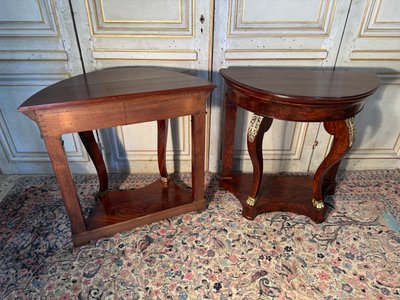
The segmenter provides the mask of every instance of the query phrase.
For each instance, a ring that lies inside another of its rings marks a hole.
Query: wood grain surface
[[[242,216],[252,220],[259,214],[272,211],[289,211],[308,216],[316,222],[321,222],[325,219],[327,210],[324,200],[326,196],[334,193],[336,185],[335,177],[341,160],[354,143],[355,133],[354,117],[363,107],[366,97],[374,93],[379,86],[379,80],[376,74],[365,72],[354,72],[252,67],[231,67],[220,71],[226,82],[225,136],[222,153],[223,159],[221,186],[235,194],[239,199],[243,207]],[[270,128],[273,118],[291,121],[314,122],[323,122],[325,128],[334,138],[330,151],[320,165],[313,177],[281,176],[263,178],[262,142],[264,133]],[[255,114],[258,126],[250,123],[249,127],[254,137],[248,138],[248,149],[253,167],[253,174],[242,174],[233,175],[232,170],[236,120],[236,105]]]
[[[168,71],[157,68],[147,68],[124,67],[101,70],[76,76],[63,80],[44,89],[35,94],[27,100],[20,106],[19,111],[42,109],[53,107],[63,107],[97,101],[111,101],[116,100],[124,96],[137,97],[147,95],[175,93],[187,91],[202,90],[206,87],[215,86],[209,82],[200,78],[177,72]]]
[[[358,72],[311,70],[289,69],[282,68],[278,69],[271,68],[231,67],[220,71],[221,75],[233,86],[245,88],[247,93],[253,93],[260,97],[279,99],[286,101],[315,104],[316,103],[326,103],[326,101],[339,101],[344,102],[348,100],[362,99],[372,94],[379,86],[379,80],[376,74],[368,72]]]
[[[75,246],[81,245],[89,241],[121,231],[191,211],[205,208],[204,192],[205,142],[205,130],[206,102],[215,85],[202,79],[182,73],[153,68],[126,67],[101,70],[76,76],[57,83],[44,89],[31,97],[20,106],[19,110],[36,122],[44,139],[71,224],[72,238]],[[138,123],[153,121],[158,121],[157,154],[161,179],[144,188],[133,191],[109,191],[106,165],[91,130]],[[100,183],[97,203],[88,220],[84,218],[74,182],[62,144],[61,135],[79,131],[79,135],[95,166]],[[188,115],[192,118],[192,188],[188,190],[182,189],[168,179],[165,158],[167,138],[166,119]]]

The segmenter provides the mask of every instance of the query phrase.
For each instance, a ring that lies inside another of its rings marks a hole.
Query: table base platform
[[[192,191],[190,188],[180,187],[170,179],[167,183],[158,180],[144,187],[135,190],[113,191],[106,191],[99,196],[96,204],[86,221],[87,227],[87,231],[73,235],[74,246],[78,246],[99,238],[112,235],[112,234],[129,229],[183,214],[189,212],[202,210],[206,208],[206,201],[193,201]]]
[[[307,216],[317,223],[321,223],[325,220],[326,208],[322,209],[316,209],[312,203],[312,185],[313,177],[304,175],[272,175],[264,174],[260,187],[259,198],[254,206],[251,206],[246,203],[252,184],[253,174],[236,174],[232,177],[224,178],[220,178],[220,187],[227,190],[235,195],[239,200],[243,208],[242,215],[249,220],[253,220],[257,215],[268,212],[282,211],[283,212],[291,212]]]

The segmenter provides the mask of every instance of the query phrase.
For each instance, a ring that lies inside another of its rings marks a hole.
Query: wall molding
[[[108,49],[97,49],[93,51],[93,57],[97,60],[155,60],[192,61],[196,61],[198,58],[198,53],[193,50],[186,50],[184,49],[180,50],[176,49],[172,50],[166,49],[157,50],[153,49],[132,49],[128,50]]]
[[[382,11],[383,0],[368,0],[366,4],[359,32],[358,37],[363,38],[367,37],[371,38],[400,38],[400,16],[398,16],[398,20],[384,21],[379,21]]]
[[[86,9],[89,22],[90,32],[92,36],[101,37],[167,37],[193,37],[194,33],[194,16],[195,0],[175,0],[180,4],[175,6],[179,9],[179,19],[169,18],[166,16],[161,19],[148,17],[144,18],[136,16],[137,19],[132,18],[118,19],[106,19],[107,12],[103,0],[85,0]],[[126,11],[130,11],[128,8]]]
[[[54,5],[53,0],[36,0],[37,8],[40,13],[41,19],[39,20],[0,20],[0,37],[10,37],[14,38],[23,37],[31,37],[36,38],[41,37],[60,38],[58,22],[56,18],[56,13]],[[18,14],[18,7],[19,3],[16,1],[9,1],[15,3],[16,14]],[[8,15],[12,15],[12,12],[8,12],[7,11]]]
[[[225,60],[323,60],[327,58],[328,54],[328,50],[318,49],[227,49],[225,52]]]
[[[290,17],[277,20],[268,21],[267,16],[263,19],[255,20],[246,20],[246,0],[230,0],[229,5],[228,28],[228,36],[233,37],[237,36],[241,37],[262,36],[294,36],[303,37],[328,36],[331,30],[332,24],[336,9],[337,4],[337,0],[320,0],[319,4],[315,6],[315,19],[308,19],[290,20]]]
[[[299,122],[295,122],[293,130],[290,139],[288,148],[274,149],[268,149],[267,147],[263,147],[263,160],[301,160],[302,152],[304,147],[309,125],[308,123]],[[250,160],[247,149],[239,149],[234,151],[234,159],[246,160]]]
[[[117,162],[132,161],[157,161],[158,158],[157,153],[157,146],[153,149],[142,149],[138,150],[128,149],[126,143],[126,138],[123,133],[122,127],[120,126],[111,130],[111,134],[112,144],[114,148],[115,155]],[[178,156],[179,160],[186,161],[191,161],[190,130],[190,117],[188,116],[178,118],[179,126],[179,142],[178,140],[179,148],[177,149],[171,149],[167,148],[166,155],[167,160],[170,161]],[[170,133],[167,139],[171,141],[171,137]],[[168,129],[172,126],[168,123]],[[157,137],[156,133],[153,137]],[[152,122],[155,124],[157,122]]]
[[[0,61],[67,61],[68,59],[67,53],[63,50],[0,50]]]

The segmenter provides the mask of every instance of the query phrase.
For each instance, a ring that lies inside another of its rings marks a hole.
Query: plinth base
[[[142,188],[134,190],[118,191],[107,191],[99,198],[94,208],[86,221],[87,231],[73,235],[74,246],[78,246],[101,237],[109,236],[115,233],[161,220],[193,211],[206,209],[206,200],[193,202],[192,191],[188,189],[181,188],[171,180],[166,183],[158,180]]]
[[[232,177],[220,179],[220,187],[229,191],[235,195],[239,200],[243,208],[242,215],[246,218],[252,220],[258,215],[263,213],[276,211],[291,212],[307,216],[317,223],[321,223],[325,220],[326,210],[326,206],[321,209],[316,209],[312,203],[313,196],[312,191],[312,186],[313,176],[307,176],[264,175],[259,192],[259,198],[254,206],[249,206],[246,202],[249,195],[252,182],[252,174],[239,174]]]

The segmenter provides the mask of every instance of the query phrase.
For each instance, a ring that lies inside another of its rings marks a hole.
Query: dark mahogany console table
[[[259,214],[272,211],[287,211],[305,215],[318,223],[324,221],[327,209],[324,203],[324,196],[334,193],[336,183],[335,178],[342,157],[351,147],[355,139],[355,130],[354,117],[363,107],[365,98],[374,93],[379,86],[379,79],[375,74],[364,72],[314,71],[311,70],[231,67],[220,71],[226,82],[226,106],[225,133],[223,151],[223,167],[220,185],[234,194],[241,202],[243,208],[242,215],[249,219],[253,219]],[[313,122],[323,122],[325,130],[335,137],[330,151],[318,168],[314,176],[263,176],[262,142],[264,134],[271,126],[273,118],[290,121]],[[232,174],[232,168],[234,137],[237,105],[254,113],[248,128],[247,137],[248,150],[253,166],[253,174]]]
[[[151,68],[138,68],[128,67],[102,70],[69,78],[46,88],[34,95],[20,106],[19,110],[36,122],[46,145],[67,212],[71,222],[72,237],[75,246],[80,245],[92,240],[134,227],[194,210],[205,209],[204,190],[205,108],[206,101],[215,86],[207,81],[180,73]],[[161,179],[139,190],[119,191],[109,191],[107,173],[104,161],[93,134],[92,130],[130,124],[153,121],[158,121],[158,162]],[[78,132],[83,144],[95,165],[100,183],[100,189],[96,206],[86,220],[83,215],[73,178],[70,171],[61,138],[61,134]],[[165,159],[166,147],[166,119],[190,115],[192,119],[192,191],[181,188],[168,178]]]

